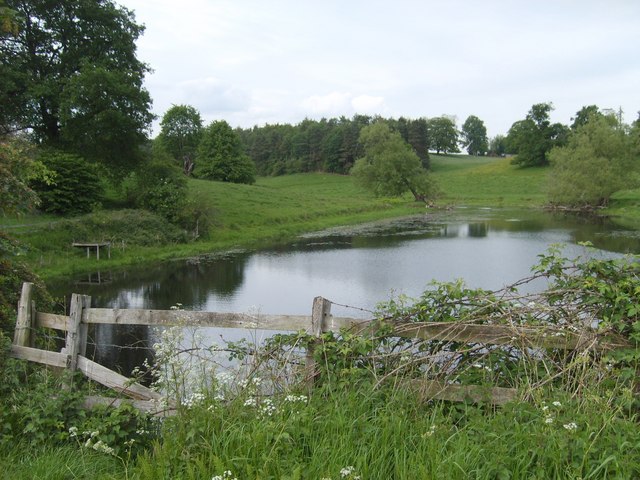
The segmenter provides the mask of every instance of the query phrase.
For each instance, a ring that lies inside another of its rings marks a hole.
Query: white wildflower
[[[578,428],[576,423],[572,422],[563,425],[564,428],[569,431],[572,432],[576,431],[577,429]]]
[[[265,416],[272,416],[277,410],[275,406],[271,400],[269,399],[264,399],[260,407],[260,413]]]
[[[253,397],[249,397],[251,398],[246,399],[244,403],[244,406],[249,407],[256,407],[257,405],[257,399]]]
[[[284,399],[285,402],[291,403],[302,402],[306,402],[307,400],[307,396],[305,395],[298,395],[300,396],[289,394],[291,395],[287,395]]]
[[[557,401],[553,401],[555,402],[552,402],[552,405],[556,407],[560,407],[562,406],[561,402]]]
[[[551,416],[547,416],[545,419],[545,424],[552,424],[554,422],[554,418]]]
[[[423,437],[430,437],[435,433],[436,427],[435,425],[432,425],[428,431],[423,434]]]
[[[354,473],[355,471],[355,467],[353,466],[348,466],[341,469],[340,472],[341,477],[344,478],[348,477]]]

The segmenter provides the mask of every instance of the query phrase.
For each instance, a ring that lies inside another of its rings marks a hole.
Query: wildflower
[[[436,427],[435,425],[432,425],[429,430],[422,435],[423,438],[430,437],[435,433]]]
[[[549,408],[549,406],[545,405],[542,407],[542,411],[546,412]]]
[[[257,406],[257,402],[256,398],[252,397],[249,398],[244,401],[244,406],[249,407],[255,407]]]
[[[305,395],[298,395],[300,396],[292,395],[290,394],[285,397],[284,401],[290,403],[302,402],[306,402],[307,400],[307,396]]]
[[[73,438],[77,437],[78,430],[77,427],[73,426],[69,428],[69,434],[71,438]]]
[[[564,428],[569,431],[572,432],[576,431],[577,429],[578,428],[576,423],[572,422],[563,425]]]
[[[554,421],[553,417],[551,416],[547,416],[545,419],[545,424],[552,424]]]
[[[230,470],[225,470],[222,475],[217,475],[213,476],[211,480],[238,480],[232,473]]]
[[[355,467],[353,466],[348,466],[341,469],[340,472],[341,477],[344,478],[348,477],[354,473],[355,471]]]
[[[265,416],[271,416],[275,413],[277,409],[273,403],[270,399],[265,399],[262,403],[260,410],[261,414]]]
[[[552,402],[552,405],[556,407],[560,407],[562,406],[561,402],[557,401],[553,401],[555,402]]]

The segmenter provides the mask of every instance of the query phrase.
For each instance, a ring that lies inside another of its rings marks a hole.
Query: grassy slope
[[[511,165],[508,158],[457,156],[444,156],[432,155],[432,169],[444,193],[440,203],[448,203],[482,206],[540,206],[546,201],[545,185],[548,172],[547,168],[530,168],[524,169]]]

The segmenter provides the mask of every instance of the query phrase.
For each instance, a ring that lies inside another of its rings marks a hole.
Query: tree
[[[580,127],[584,125],[588,122],[591,117],[596,116],[603,116],[599,109],[596,105],[591,105],[589,106],[585,106],[580,109],[572,119],[571,130],[575,130]]]
[[[0,215],[19,215],[33,210],[41,203],[37,195],[29,186],[30,181],[39,178],[44,182],[50,182],[49,173],[41,162],[33,160],[33,148],[24,139],[13,137],[7,137],[0,140]]]
[[[40,179],[33,180],[30,185],[42,200],[41,209],[46,212],[64,215],[73,215],[91,212],[101,202],[103,193],[103,186],[94,166],[86,163],[85,159],[73,154],[48,149],[39,158],[51,173],[51,177],[47,182]]]
[[[255,164],[243,151],[239,136],[226,121],[214,121],[204,129],[197,153],[198,167],[195,172],[197,177],[227,182],[253,184],[255,180]]]
[[[6,3],[4,0],[0,0],[0,33],[17,35],[18,31],[17,23],[16,18],[16,11],[6,7]]]
[[[640,186],[640,165],[637,160],[638,149],[632,132],[627,134],[626,129],[622,128],[613,116],[592,115],[584,125],[578,126],[570,136],[566,146],[553,148],[549,156],[552,167],[552,172],[549,178],[549,199],[553,203],[580,208],[606,205],[611,195],[618,190]]]
[[[0,37],[0,132],[31,131],[36,141],[48,146],[77,153],[88,159],[103,162],[114,175],[131,168],[138,159],[138,147],[146,138],[146,132],[153,117],[149,110],[151,102],[149,94],[141,85],[149,67],[137,60],[135,40],[143,33],[143,27],[135,23],[133,13],[109,0],[67,0],[55,2],[48,0],[7,0],[7,6],[16,12],[17,34],[3,33]]]
[[[429,143],[428,122],[424,117],[409,121],[408,130],[408,137],[407,142],[411,145],[421,161],[422,166],[427,170],[430,168],[429,147]]]
[[[470,115],[465,121],[462,127],[462,145],[466,148],[469,155],[484,155],[488,149],[488,142],[486,128],[483,121],[476,116]]]
[[[532,106],[525,119],[514,123],[507,134],[507,146],[510,153],[515,153],[516,157],[511,162],[524,167],[548,165],[547,155],[553,147],[563,145],[566,141],[568,131],[567,127],[559,123],[550,124],[549,114],[553,109],[552,103],[540,103]]]
[[[203,125],[200,113],[194,107],[186,105],[173,105],[164,115],[161,122],[161,131],[158,138],[161,144],[177,163],[182,164],[184,175],[190,175],[194,167],[196,153],[202,134]]]
[[[391,130],[385,122],[379,121],[362,129],[359,138],[364,150],[364,156],[358,159],[351,172],[358,184],[371,191],[377,196],[399,196],[408,191],[412,193],[416,201],[422,201],[426,202],[435,197],[437,191],[434,181],[426,170],[422,167],[420,159],[410,146],[403,139],[399,132]]]
[[[430,146],[433,150],[434,148],[439,155],[442,151],[443,154],[459,152],[458,146],[458,132],[454,121],[447,117],[443,116],[439,117],[428,119],[428,131],[431,145]]]
[[[507,150],[506,147],[506,136],[498,134],[490,140],[489,145],[489,154],[493,156],[504,156]]]

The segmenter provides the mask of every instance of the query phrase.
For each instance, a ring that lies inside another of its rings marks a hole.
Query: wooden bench
[[[108,251],[108,257],[110,260],[110,252],[111,242],[88,242],[84,243],[80,242],[73,242],[71,246],[81,248],[86,248],[87,258],[90,258],[90,250],[95,247],[96,251],[96,257],[99,261],[100,257],[100,247],[107,247]]]

